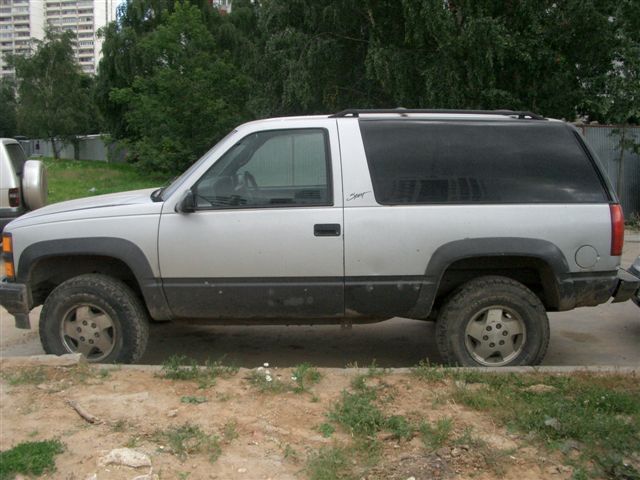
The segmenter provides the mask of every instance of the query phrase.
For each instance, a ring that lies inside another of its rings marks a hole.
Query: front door
[[[319,127],[317,121],[304,128],[277,130],[259,130],[248,133],[224,154],[201,176],[192,182],[191,188],[197,211],[189,213],[162,211],[159,234],[159,260],[164,289],[171,309],[177,318],[236,319],[280,319],[336,318],[344,315],[343,220],[340,162],[335,121],[328,120]]]

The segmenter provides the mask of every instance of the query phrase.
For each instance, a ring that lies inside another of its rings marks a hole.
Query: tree
[[[87,133],[95,118],[95,112],[90,99],[89,83],[81,72],[74,58],[72,43],[73,34],[69,32],[59,33],[52,30],[48,30],[43,41],[38,41],[35,53],[29,57],[15,56],[10,57],[10,63],[15,67],[18,94],[17,113],[18,128],[21,133],[35,137],[46,138],[51,142],[55,159],[59,157],[59,152],[64,144],[74,140],[78,135]]]
[[[0,137],[14,137],[17,132],[16,107],[15,84],[14,80],[9,77],[5,77],[0,80]]]
[[[201,9],[188,3],[178,4],[157,28],[143,37],[136,46],[139,73],[128,87],[110,89],[109,100],[124,113],[124,129],[127,133],[130,155],[141,167],[165,173],[175,173],[184,169],[210,148],[214,142],[248,117],[245,107],[249,92],[249,79],[228,59],[226,54],[218,48]]]

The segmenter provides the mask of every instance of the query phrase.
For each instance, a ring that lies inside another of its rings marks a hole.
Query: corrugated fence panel
[[[614,126],[577,125],[578,129],[582,132],[586,140],[598,156],[608,175],[614,188],[618,189],[617,180],[620,157],[620,127]],[[618,194],[625,214],[627,218],[633,213],[640,215],[640,157],[625,149],[623,159],[623,169],[621,190]],[[633,138],[635,142],[640,144],[640,127],[627,127],[625,135],[629,139]]]

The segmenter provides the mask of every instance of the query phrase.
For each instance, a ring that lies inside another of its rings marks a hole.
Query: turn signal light
[[[10,234],[3,234],[2,239],[2,257],[4,261],[4,266],[5,276],[10,280],[15,280],[15,270],[13,260],[13,249],[12,238]]]

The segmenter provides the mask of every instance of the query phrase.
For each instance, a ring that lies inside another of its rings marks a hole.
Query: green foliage
[[[171,453],[172,453],[182,460],[184,460],[190,455],[201,453],[208,455],[210,462],[214,463],[222,453],[218,437],[214,435],[210,435],[203,432],[199,426],[188,423],[177,427],[172,427],[166,430],[156,432],[153,437],[155,441],[168,446]]]
[[[325,423],[320,424],[317,428],[324,438],[328,438],[335,432],[335,428],[330,424],[325,422]]]
[[[374,403],[376,396],[374,390],[365,390],[352,393],[345,391],[342,392],[341,400],[335,405],[333,409],[328,415],[329,419],[338,423],[347,429],[354,435],[373,436],[385,426],[386,420],[383,414]]]
[[[55,456],[64,451],[64,445],[58,440],[46,440],[48,441],[24,442],[19,444],[8,450],[0,452],[0,480],[8,480],[12,478],[17,474],[32,475],[41,475],[46,472],[50,472],[55,471]]]
[[[239,434],[237,430],[237,420],[231,420],[224,424],[223,431],[222,435],[224,440],[227,444],[231,442],[239,437]]]
[[[310,480],[347,480],[356,478],[351,471],[350,452],[344,448],[337,445],[332,447],[323,447],[315,455],[311,457],[307,466],[307,470]]]
[[[0,81],[0,137],[14,137],[17,133],[17,103],[15,87],[15,83],[13,79],[9,77],[3,77]]]
[[[47,380],[47,375],[43,367],[28,367],[19,369],[13,372],[3,372],[2,376],[9,384],[13,386],[29,384],[34,385],[41,384]]]
[[[61,143],[72,141],[77,135],[89,133],[96,127],[97,112],[91,99],[92,91],[92,80],[81,72],[74,58],[72,43],[74,36],[69,30],[59,34],[52,30],[46,30],[44,41],[36,41],[37,48],[32,56],[10,56],[7,61],[15,67],[16,73],[18,98],[17,107],[17,122],[20,133],[38,138],[46,138],[53,142],[54,157],[58,158]]]
[[[214,385],[217,377],[229,377],[234,375],[238,372],[238,367],[228,366],[223,366],[220,361],[213,362],[208,359],[204,366],[199,366],[195,360],[182,355],[173,355],[166,360],[162,365],[161,374],[162,378],[177,380],[197,381],[200,388],[207,388]]]
[[[161,24],[140,38],[135,48],[140,71],[124,86],[109,89],[109,101],[119,106],[125,120],[130,158],[145,170],[172,173],[183,171],[226,133],[248,117],[245,107],[249,91],[249,80],[217,46],[216,39],[208,27],[206,17],[201,9],[187,2],[183,4],[176,2],[173,11],[167,12]]]
[[[202,396],[182,396],[181,399],[181,403],[192,404],[200,404],[205,403],[208,401],[206,397]]]
[[[451,434],[453,426],[453,422],[451,418],[446,417],[438,419],[434,425],[426,421],[421,422],[419,427],[420,435],[425,446],[427,448],[431,450],[436,450],[444,445],[449,438]]]
[[[410,439],[413,435],[413,429],[405,417],[400,415],[395,415],[387,418],[385,424],[386,429],[390,431],[396,439],[401,439],[405,440]]]
[[[637,434],[640,429],[640,385],[632,377],[618,376],[601,377],[592,375],[575,375],[570,377],[547,377],[530,378],[519,376],[503,376],[501,381],[491,380],[481,389],[475,392],[462,388],[454,392],[455,401],[471,408],[486,411],[516,430],[534,435],[552,446],[559,446],[568,441],[574,441],[581,445],[582,468],[595,476],[610,476],[614,478],[637,478],[640,474],[634,467],[623,464],[624,457],[640,450],[640,438]],[[536,381],[555,388],[542,391],[527,388]],[[632,473],[617,477],[609,472],[623,472],[627,470]]]
[[[269,393],[276,394],[283,393],[287,391],[291,391],[291,387],[270,373],[269,370],[252,370],[247,377],[248,382],[262,393]]]
[[[297,393],[301,393],[308,390],[309,386],[314,385],[320,382],[322,376],[318,370],[310,364],[305,362],[297,366],[292,372],[292,379],[297,385],[294,391]]]

